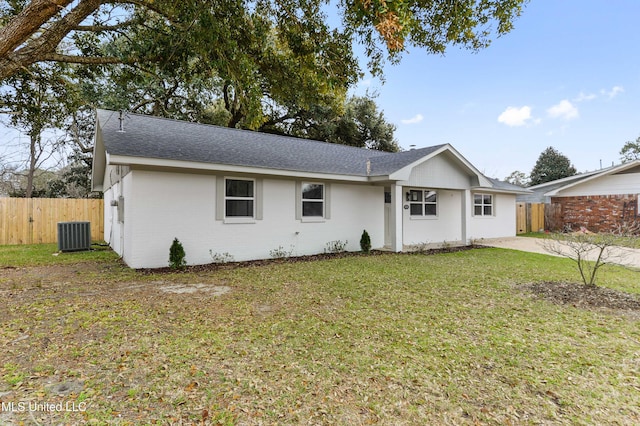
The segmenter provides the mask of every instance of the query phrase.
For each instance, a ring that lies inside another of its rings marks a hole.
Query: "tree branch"
[[[67,55],[55,53],[50,53],[43,55],[41,60],[48,61],[71,63],[90,65],[111,64],[123,63],[127,63],[127,61],[120,58],[114,57],[93,57],[83,56]]]
[[[0,28],[0,57],[14,50],[24,43],[48,21],[73,1],[71,0],[35,0],[30,2],[18,15],[13,18],[2,28]]]
[[[112,25],[77,25],[72,29],[76,31],[91,32],[96,32],[115,31],[124,28],[128,27],[134,24],[134,20],[131,20]]]

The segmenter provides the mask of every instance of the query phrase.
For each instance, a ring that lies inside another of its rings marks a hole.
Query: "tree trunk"
[[[34,177],[37,165],[37,160],[39,156],[37,152],[37,148],[40,144],[40,140],[41,136],[39,133],[32,133],[30,136],[30,146],[29,167],[27,173],[27,182],[25,190],[25,198],[32,198],[33,196]]]

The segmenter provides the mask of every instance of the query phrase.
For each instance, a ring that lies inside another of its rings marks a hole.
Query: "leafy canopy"
[[[629,162],[635,160],[640,159],[640,136],[634,141],[627,141],[624,145],[620,151],[621,159],[622,163]]]
[[[226,66],[229,72],[241,70],[244,64],[241,57],[235,57],[233,46],[241,46],[247,41],[245,36],[261,29],[255,21],[245,18],[253,11],[284,35],[290,47],[303,42],[299,35],[322,37],[324,31],[317,31],[318,23],[327,21],[321,9],[326,5],[326,0],[181,0],[11,0],[0,4],[0,81],[37,62],[50,61],[98,65],[124,63],[137,66],[154,62],[170,63],[179,60],[193,46],[207,47],[220,62],[216,70]],[[344,36],[363,44],[374,72],[381,73],[381,64],[385,56],[396,62],[408,45],[423,48],[430,53],[444,53],[448,45],[457,45],[476,50],[488,46],[491,37],[509,33],[527,0],[470,0],[425,2],[421,0],[355,0],[338,2],[337,6],[341,15]],[[114,40],[124,35],[126,39],[118,50],[107,51],[101,48],[99,42]],[[148,43],[141,37],[131,37],[136,34],[149,34]],[[211,58],[204,56],[204,63]]]
[[[570,159],[552,147],[547,147],[540,155],[530,174],[530,184],[531,186],[575,175],[576,171],[575,167],[571,164]]]

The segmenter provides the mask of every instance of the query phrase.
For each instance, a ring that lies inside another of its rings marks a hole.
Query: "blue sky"
[[[379,93],[376,101],[388,120],[397,125],[396,136],[403,149],[449,143],[486,175],[503,179],[516,169],[529,174],[541,152],[550,145],[568,157],[580,172],[619,162],[619,152],[624,143],[640,136],[640,33],[637,20],[640,15],[640,0],[606,0],[532,0],[518,19],[512,32],[493,41],[490,47],[475,53],[455,47],[449,49],[445,56],[434,56],[413,48],[397,66],[387,65],[384,71],[386,83],[366,77],[357,88],[358,95],[367,90]]]

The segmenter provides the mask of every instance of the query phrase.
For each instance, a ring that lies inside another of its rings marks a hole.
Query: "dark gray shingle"
[[[395,167],[401,167],[419,158],[419,151],[429,150],[430,148],[393,154],[377,151],[303,139],[161,118],[130,113],[125,113],[122,125],[124,130],[120,131],[120,112],[98,110],[98,121],[102,130],[104,144],[107,152],[112,155],[165,159],[242,166],[258,167],[270,169],[367,176],[367,160],[371,161],[371,175],[385,175]]]

